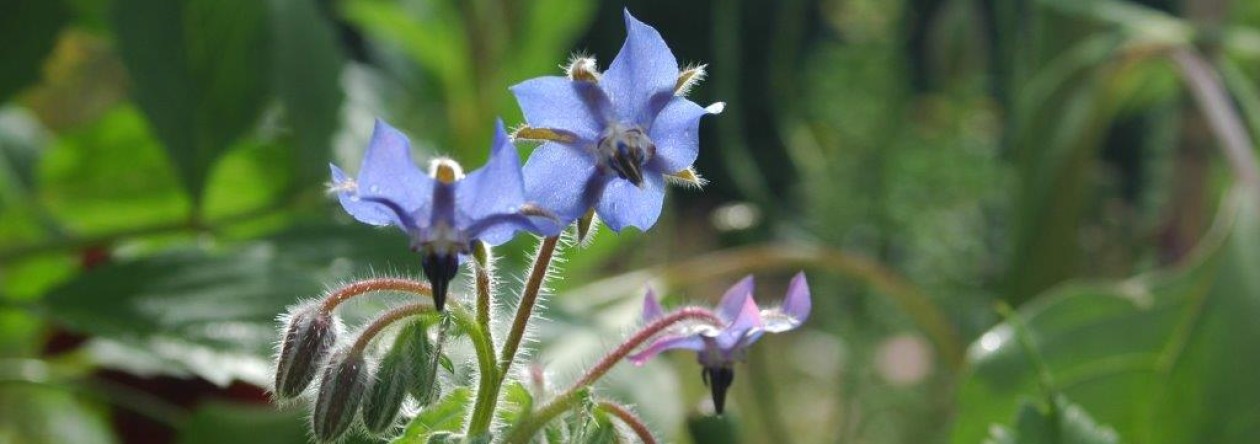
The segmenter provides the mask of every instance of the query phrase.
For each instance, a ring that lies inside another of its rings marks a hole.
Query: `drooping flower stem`
[[[707,322],[718,328],[724,325],[722,320],[710,310],[697,307],[686,307],[673,312],[646,325],[605,356],[569,388],[531,414],[527,416],[511,429],[505,439],[504,443],[526,443],[543,426],[560,414],[573,408],[580,399],[583,389],[600,379],[619,362],[623,360],[640,346],[671,326],[682,321],[695,320]]]
[[[386,312],[376,319],[363,330],[352,346],[352,351],[356,353],[363,353],[372,340],[384,329],[400,319],[434,311],[435,309],[431,302],[421,302],[419,303],[412,303],[394,308]]]
[[[646,424],[632,412],[624,406],[610,401],[605,400],[599,402],[597,407],[607,413],[616,417],[620,420],[634,432],[644,444],[655,444],[656,441]]]
[[[426,283],[414,280],[401,278],[373,278],[355,282],[342,287],[328,295],[324,300],[320,308],[322,313],[330,313],[339,305],[349,299],[368,293],[379,291],[395,291],[430,297],[432,292],[431,287]]]
[[[540,244],[536,254],[530,274],[524,287],[512,325],[499,359],[499,373],[502,377],[507,375],[514,360],[543,284],[547,277],[555,250],[559,240],[559,236],[551,236],[544,239]]]

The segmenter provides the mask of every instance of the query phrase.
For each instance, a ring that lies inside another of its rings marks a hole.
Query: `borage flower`
[[[622,48],[605,73],[597,73],[593,58],[576,58],[568,69],[569,77],[550,76],[532,79],[512,87],[528,124],[514,135],[519,139],[546,141],[530,157],[524,166],[527,196],[571,222],[593,210],[616,232],[629,225],[645,231],[657,221],[663,204],[665,179],[670,177],[698,185],[701,181],[691,168],[699,152],[698,127],[701,116],[722,112],[722,103],[703,108],[682,96],[705,75],[701,65],[680,71],[674,55],[656,30],[632,17],[628,11],[624,13],[628,36]]]
[[[731,287],[724,295],[715,314],[726,324],[719,328],[704,324],[682,327],[661,335],[642,351],[628,358],[636,365],[641,365],[661,352],[672,349],[685,349],[697,352],[704,382],[710,387],[715,410],[719,414],[723,413],[726,393],[734,379],[733,364],[743,360],[747,348],[754,343],[765,333],[779,333],[797,328],[808,318],[811,308],[810,292],[804,273],[799,273],[791,280],[782,306],[761,310],[753,299],[754,279],[749,275]],[[653,292],[649,291],[645,298],[643,316],[646,323],[664,317],[664,312]]]
[[[498,121],[490,158],[484,167],[465,176],[457,162],[443,158],[432,160],[429,175],[422,172],[410,159],[410,143],[404,134],[378,119],[357,179],[351,179],[335,165],[331,165],[333,186],[345,211],[361,222],[376,225],[394,225],[409,235],[411,249],[422,254],[422,267],[432,287],[436,308],[442,311],[449,284],[456,274],[461,260],[471,253],[475,241],[492,246],[507,242],[519,230],[547,236],[556,235],[562,228],[555,216],[526,201],[518,155],[509,140],[502,122]]]

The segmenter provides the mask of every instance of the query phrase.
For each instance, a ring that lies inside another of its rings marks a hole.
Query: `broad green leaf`
[[[296,301],[319,296],[326,287],[355,278],[382,274],[372,270],[396,270],[414,276],[413,257],[401,237],[384,231],[355,226],[300,229],[222,251],[206,249],[184,249],[136,259],[121,260],[91,271],[52,291],[41,303],[46,315],[69,328],[99,338],[89,345],[89,351],[105,364],[143,374],[196,375],[223,386],[237,379],[266,387],[271,380],[271,351],[277,335],[275,318]],[[353,307],[380,308],[385,299],[374,297],[341,310],[352,326],[362,320],[353,318]]]
[[[429,437],[437,432],[459,432],[463,427],[465,418],[468,414],[467,409],[471,407],[472,391],[466,387],[460,387],[451,391],[436,403],[425,408],[414,418],[409,422],[403,435],[397,438],[393,442],[398,444],[405,443],[423,443]]]
[[[199,202],[208,171],[223,151],[252,127],[265,102],[268,76],[266,20],[266,4],[253,0],[129,0],[115,3],[112,18],[120,52],[131,79],[135,98],[153,126],[155,133],[165,146],[194,202]]]
[[[101,409],[85,403],[79,399],[66,387],[48,387],[17,384],[6,380],[0,394],[0,443],[45,444],[73,443],[80,444],[107,444],[117,442],[111,432],[108,420]]]
[[[1230,195],[1214,227],[1188,262],[1175,269],[1111,283],[1067,285],[1041,296],[1019,311],[1026,320],[1034,346],[1043,356],[1057,389],[1090,413],[1098,422],[1112,425],[1123,438],[1144,443],[1252,442],[1260,431],[1260,380],[1253,375],[1260,362],[1260,274],[1254,271],[1260,260],[1260,227],[1254,194],[1240,191]],[[1004,323],[984,334],[969,352],[972,369],[961,384],[959,412],[953,442],[970,443],[984,439],[991,424],[1006,422],[1024,397],[1037,394],[1036,375],[1025,354],[1014,340],[1012,328]]]
[[[271,30],[274,40],[273,62],[274,89],[284,107],[287,126],[292,132],[294,168],[298,186],[322,183],[327,177],[331,138],[338,127],[343,94],[339,81],[344,58],[341,53],[331,23],[317,8],[319,3],[311,0],[270,0],[271,14]]]
[[[277,444],[307,444],[311,442],[308,430],[308,417],[299,409],[278,410],[272,406],[219,402],[211,402],[198,408],[179,431],[177,442],[181,444],[260,443]],[[377,441],[353,434],[340,442],[349,444],[372,443]]]
[[[199,444],[261,442],[276,444],[290,443],[297,444],[309,443],[308,433],[301,414],[295,411],[283,411],[267,406],[235,404],[216,402],[207,404],[197,409],[180,431],[177,442],[181,444]]]
[[[69,20],[69,11],[61,0],[14,0],[7,2],[0,13],[0,42],[4,42],[5,48],[0,54],[0,83],[0,102],[7,101],[11,95],[39,79],[44,58],[53,48],[61,28]]]
[[[92,234],[184,219],[188,212],[188,203],[179,188],[177,179],[167,165],[167,158],[151,134],[144,118],[134,106],[122,105],[108,112],[98,121],[81,129],[64,134],[45,155],[39,166],[38,183],[40,197],[51,213],[69,229],[79,234]]]
[[[985,444],[1117,444],[1120,440],[1114,431],[1107,427],[1098,424],[1080,407],[1071,403],[1064,397],[1059,396],[1054,399],[1056,405],[1053,414],[1049,408],[1025,401],[1020,407],[1012,427],[996,424],[991,427],[989,438],[985,440]]]

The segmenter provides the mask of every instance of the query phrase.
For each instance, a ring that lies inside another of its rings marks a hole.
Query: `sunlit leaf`
[[[425,408],[408,424],[403,435],[392,442],[400,444],[425,442],[428,437],[436,432],[457,432],[462,429],[472,397],[472,391],[466,387],[460,387],[451,391],[437,402]]]
[[[1260,362],[1260,285],[1260,274],[1255,273],[1255,264],[1260,263],[1260,222],[1255,211],[1256,195],[1237,191],[1225,204],[1214,228],[1187,263],[1177,269],[1112,283],[1069,285],[1041,296],[1019,312],[1029,325],[1031,339],[1047,364],[1058,389],[1102,423],[1113,426],[1123,438],[1146,443],[1251,442],[1260,432],[1260,423],[1236,418],[1260,418],[1260,381],[1253,374]],[[1024,351],[1014,342],[1012,328],[1005,323],[984,334],[970,351],[972,370],[960,388],[960,407],[953,442],[974,443],[985,437],[991,424],[1005,422],[1025,397],[1037,394],[1036,376]]]
[[[1060,396],[1055,398],[1056,407],[1053,413],[1047,408],[1031,402],[1026,402],[1022,404],[1015,418],[1014,426],[993,425],[990,430],[990,435],[984,444],[1115,444],[1119,442],[1118,436],[1108,427],[1099,425],[1080,407]]]
[[[251,128],[265,103],[269,64],[266,59],[266,4],[253,0],[133,0],[116,2],[112,17],[120,52],[132,81],[134,96],[166,148],[193,200],[199,201],[208,170],[228,146]]]

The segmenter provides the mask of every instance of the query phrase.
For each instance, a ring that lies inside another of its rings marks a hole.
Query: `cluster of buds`
[[[276,370],[273,395],[282,402],[305,397],[313,403],[311,425],[314,437],[323,442],[337,440],[359,423],[371,435],[386,436],[393,432],[405,404],[410,403],[422,407],[431,403],[440,391],[436,375],[441,351],[430,336],[431,327],[438,323],[433,305],[428,303],[411,303],[386,311],[359,330],[351,341],[333,309],[344,300],[373,291],[386,290],[431,293],[426,284],[402,279],[373,279],[354,283],[331,293],[322,301],[294,306],[281,320],[284,334],[276,356]],[[372,348],[373,341],[385,331],[395,332],[390,343]]]
[[[659,33],[626,12],[627,40],[605,72],[592,57],[574,57],[563,75],[534,78],[511,87],[526,120],[510,136],[501,120],[496,126],[487,164],[467,174],[454,160],[433,159],[427,172],[412,161],[410,143],[403,133],[379,119],[356,177],[332,164],[332,190],[344,210],[359,222],[401,229],[419,260],[427,283],[408,279],[370,279],[349,284],[329,294],[322,302],[298,305],[283,318],[274,392],[278,400],[306,399],[311,403],[313,436],[321,442],[336,441],[358,427],[375,436],[389,436],[407,405],[427,406],[439,396],[438,369],[449,324],[457,324],[451,336],[468,336],[476,353],[478,388],[461,436],[454,430],[433,430],[429,440],[464,436],[479,443],[494,438],[501,389],[506,385],[544,282],[553,274],[552,260],[562,232],[572,226],[583,245],[599,221],[617,233],[629,226],[646,232],[661,214],[667,183],[699,188],[704,182],[692,167],[698,155],[700,118],[722,112],[722,102],[702,107],[685,96],[705,76],[704,64],[681,68]],[[590,396],[593,384],[616,364],[628,359],[638,364],[667,349],[688,349],[697,353],[718,414],[724,410],[727,390],[734,381],[734,365],[761,335],[794,329],[809,315],[809,291],[803,275],[796,276],[781,307],[763,310],[753,301],[751,277],[731,289],[717,310],[689,306],[666,313],[651,293],[645,304],[644,325],[571,386],[504,427],[503,442],[531,442],[538,429],[565,411],[600,411],[606,417],[619,419],[644,442],[655,442],[648,430],[629,408]],[[494,298],[491,247],[508,241],[521,232],[543,237],[505,337],[496,343],[491,312]],[[333,310],[346,298],[377,291],[400,292],[432,298],[385,311],[349,338]],[[476,302],[467,305],[448,289],[469,258],[476,273]],[[515,142],[539,143],[521,166]],[[393,333],[392,342],[372,348],[373,339],[385,330]]]

